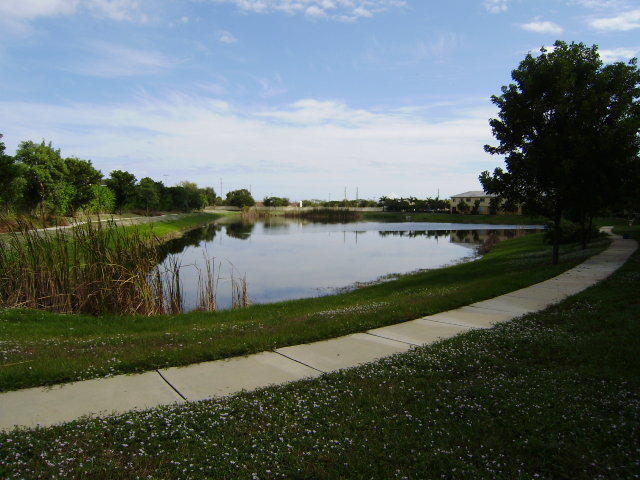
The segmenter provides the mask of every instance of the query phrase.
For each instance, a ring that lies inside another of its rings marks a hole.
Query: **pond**
[[[245,278],[250,303],[263,303],[317,296],[331,293],[360,284],[374,281],[388,275],[437,268],[477,257],[477,247],[491,234],[502,240],[539,231],[540,226],[521,226],[409,222],[396,223],[382,222],[318,223],[276,217],[265,221],[214,224],[189,232],[184,236],[167,243],[162,266],[168,266],[171,261],[179,260],[183,307],[186,312],[197,308],[200,290],[199,279],[208,262],[216,267],[214,274],[218,280],[216,292],[218,308],[229,308],[232,304],[232,283]]]

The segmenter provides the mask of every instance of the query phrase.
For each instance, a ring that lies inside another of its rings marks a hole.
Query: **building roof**
[[[470,198],[485,197],[493,197],[497,196],[493,194],[489,194],[483,191],[469,191],[463,193],[451,196],[451,198],[470,197]]]

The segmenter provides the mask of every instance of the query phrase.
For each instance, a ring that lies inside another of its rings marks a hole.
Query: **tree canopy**
[[[248,189],[240,189],[238,190],[231,191],[226,194],[226,203],[231,206],[235,206],[240,208],[248,206],[254,206],[256,203]]]
[[[272,197],[265,197],[263,201],[264,206],[271,207],[281,207],[288,206],[290,202],[288,198],[282,197],[270,196]]]
[[[555,231],[554,262],[558,262],[558,241],[562,216],[574,218],[583,224],[607,205],[611,205],[629,181],[629,174],[637,169],[639,145],[640,110],[638,105],[640,78],[636,61],[603,65],[596,46],[588,47],[583,44],[557,41],[553,50],[542,49],[539,56],[529,54],[512,73],[513,84],[502,87],[502,95],[491,97],[499,109],[498,118],[491,119],[490,124],[498,146],[484,146],[489,153],[505,156],[505,170],[498,168],[491,174],[485,171],[479,177],[486,192],[497,194],[508,202],[522,205],[526,211],[544,215],[552,219]]]
[[[121,212],[125,209],[149,214],[157,210],[174,211],[187,211],[198,210],[216,201],[215,191],[211,187],[200,188],[193,182],[184,181],[174,187],[166,187],[162,182],[146,177],[137,182],[135,174],[121,170],[113,170],[105,180],[100,170],[95,169],[91,161],[73,157],[63,158],[59,149],[54,148],[51,143],[26,141],[20,143],[14,156],[6,155],[4,142],[0,141],[0,210],[51,216],[75,215],[80,210],[91,213],[104,213]]]

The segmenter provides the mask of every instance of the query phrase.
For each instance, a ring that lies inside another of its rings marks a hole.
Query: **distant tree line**
[[[353,200],[335,200],[329,201],[314,199],[302,200],[302,206],[305,207],[340,208],[360,208],[375,207],[379,206],[378,201],[374,200],[361,199]]]
[[[113,170],[106,179],[100,171],[94,168],[91,161],[72,157],[63,157],[59,149],[55,149],[50,143],[25,141],[20,144],[14,156],[6,155],[4,142],[0,141],[0,206],[1,210],[35,215],[74,216],[79,210],[87,213],[137,211],[149,214],[155,211],[188,211],[199,210],[220,201],[212,187],[200,188],[194,183],[185,181],[171,188],[146,176],[138,180],[134,174],[121,170]]]
[[[288,198],[284,197],[281,197],[271,196],[269,197],[265,197],[263,200],[263,205],[267,207],[285,207],[290,205],[290,202]]]
[[[450,207],[449,201],[437,198],[431,198],[419,199],[415,197],[401,198],[397,198],[381,197],[378,203],[379,206],[383,207],[385,211],[402,212],[448,212]]]

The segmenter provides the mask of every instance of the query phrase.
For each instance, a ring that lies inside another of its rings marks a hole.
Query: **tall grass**
[[[359,220],[363,218],[362,213],[344,208],[316,208],[309,210],[305,210],[285,211],[283,215],[287,218],[299,218],[320,223],[329,222],[349,222]]]
[[[360,220],[364,217],[361,212],[339,207],[329,208],[331,207],[320,207],[309,209],[280,209],[276,208],[265,210],[260,210],[253,208],[244,209],[241,214],[241,217],[244,222],[254,222],[260,220],[270,219],[274,217],[280,217],[305,220],[322,223],[350,222]]]
[[[160,238],[134,227],[119,227],[111,220],[106,222],[84,223],[68,229],[38,230],[29,222],[21,221],[11,233],[0,236],[0,308],[20,308],[39,309],[62,313],[142,315],[173,314],[183,312],[183,296],[180,272],[182,267],[179,257],[174,256],[161,264]],[[200,275],[200,310],[213,310],[217,309],[215,269],[208,265]]]

